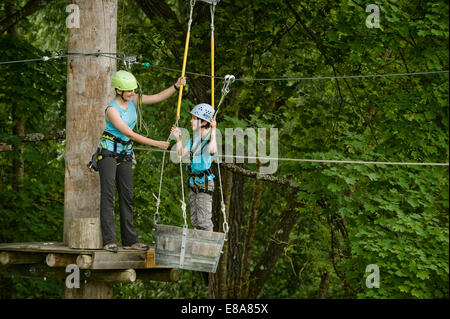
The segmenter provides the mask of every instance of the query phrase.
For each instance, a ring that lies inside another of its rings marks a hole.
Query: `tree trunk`
[[[250,279],[251,283],[248,298],[256,298],[259,294],[268,278],[272,272],[284,248],[288,245],[289,236],[298,218],[298,213],[296,209],[299,205],[298,201],[296,199],[296,192],[291,192],[287,194],[288,202],[283,210],[282,214],[276,222],[271,235],[264,250],[259,258],[254,270],[252,271]]]
[[[216,273],[209,276],[209,294],[210,298],[234,298],[238,295],[240,278],[240,265],[243,247],[243,243],[241,231],[243,204],[243,176],[226,170],[222,172],[223,180],[223,188],[227,220],[229,227],[228,236],[223,248],[223,253]],[[223,221],[220,204],[221,200],[219,191],[216,191],[214,201],[214,222],[217,228],[221,230]],[[220,184],[217,180],[217,188]]]
[[[99,218],[100,206],[99,175],[88,171],[87,164],[96,148],[100,136],[105,126],[104,112],[106,105],[114,98],[114,93],[110,86],[112,76],[116,70],[116,60],[100,57],[94,57],[70,56],[68,60],[66,134],[65,183],[64,218],[64,241],[70,248],[72,243],[78,241],[78,238],[70,238],[69,228],[75,219],[90,218]],[[117,0],[94,0],[88,1],[76,0],[71,2],[78,6],[80,19],[79,28],[70,28],[68,38],[68,52],[116,52],[117,10]],[[73,294],[65,291],[63,295],[67,298],[99,298],[112,296],[112,286],[108,284],[89,283],[78,289],[83,290]]]
[[[227,258],[229,246],[228,245],[228,239],[224,243],[222,250],[222,254],[215,274],[210,274],[208,282],[209,294],[209,298],[225,298],[226,294],[227,276]],[[223,224],[224,220],[221,208],[221,196],[219,188],[220,187],[219,176],[216,162],[210,167],[217,178],[215,181],[216,190],[213,196],[213,222],[215,231],[223,231]],[[224,201],[226,208],[225,214],[228,222],[229,210],[229,205],[231,196],[232,182],[233,174],[224,169],[221,163],[221,172],[222,182]]]
[[[330,281],[330,275],[326,270],[321,276],[321,280],[318,292],[318,294],[317,298],[320,299],[327,299],[328,297],[328,289]]]
[[[17,187],[23,184],[24,178],[24,166],[23,153],[24,149],[23,145],[19,145],[12,148],[13,151],[17,152],[17,157],[14,157],[13,162],[13,169],[14,173],[15,185]],[[25,133],[25,124],[26,120],[23,114],[22,107],[20,104],[13,100],[12,107],[13,134],[14,135],[19,136],[23,136]],[[7,30],[8,34],[14,39],[18,39],[19,37],[17,26],[16,24],[9,24],[8,27],[3,29],[3,31]],[[10,16],[14,10],[14,1],[7,1],[5,4],[5,8],[8,16]]]
[[[15,152],[17,152],[17,157],[14,157],[13,163],[15,182],[16,186],[22,185],[24,181],[24,161],[23,156],[24,148],[23,144],[18,146],[15,146],[11,149]],[[13,111],[12,109],[13,127],[13,135],[19,136],[23,136],[25,133],[25,125],[26,119],[21,113],[21,107],[19,103],[13,101],[12,105]]]
[[[252,258],[252,249],[254,241],[256,230],[256,226],[258,214],[259,206],[261,199],[263,188],[263,181],[257,178],[254,183],[253,196],[251,209],[247,224],[247,230],[245,240],[243,258],[242,256],[241,285],[240,298],[247,298],[250,284],[250,265]]]
[[[228,235],[228,246],[229,248],[227,252],[227,287],[226,298],[238,298],[240,289],[241,267],[241,260],[244,248],[244,230],[241,228],[245,221],[243,214],[244,210],[244,199],[242,195],[244,192],[244,177],[240,174],[233,174],[233,186],[231,192],[229,215],[228,221],[230,228]]]
[[[227,208],[227,213],[230,230],[228,236],[228,241],[224,244],[223,254],[216,274],[209,275],[209,298],[255,298],[263,287],[265,282],[272,272],[287,243],[290,234],[298,217],[296,209],[301,204],[295,199],[297,192],[302,191],[297,183],[282,178],[260,174],[245,169],[241,166],[234,164],[222,164],[221,167],[227,169],[222,173],[224,192],[224,197]],[[248,275],[244,273],[246,268],[248,273],[252,258],[249,254],[253,241],[254,232],[256,225],[257,209],[261,195],[263,181],[287,187],[291,190],[286,194],[288,202],[279,218],[275,223],[272,234],[269,238],[267,245],[253,271]],[[256,178],[252,205],[253,217],[249,216],[248,227],[243,227],[245,220],[243,195],[244,177]],[[220,200],[220,194],[217,190],[214,196],[213,221],[216,226],[221,225]],[[245,245],[249,251],[244,252]],[[245,257],[247,265],[243,265]],[[217,177],[216,170],[212,170]],[[254,229],[249,233],[247,229]],[[220,226],[215,229],[220,230]]]

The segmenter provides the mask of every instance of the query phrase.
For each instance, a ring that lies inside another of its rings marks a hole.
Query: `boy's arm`
[[[177,155],[180,157],[182,157],[188,152],[186,148],[183,148],[182,143],[182,136],[181,132],[179,128],[175,126],[173,126],[171,130],[172,134],[176,137],[177,141],[176,146]]]
[[[215,153],[217,148],[216,137],[216,121],[217,120],[213,119],[211,121],[211,135],[209,148],[209,152],[210,154],[214,154]]]

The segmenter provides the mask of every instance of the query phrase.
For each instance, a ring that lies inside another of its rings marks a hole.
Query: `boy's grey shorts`
[[[206,193],[200,192],[196,193],[190,189],[189,195],[190,213],[191,221],[194,228],[204,230],[209,230],[213,228],[212,217],[212,196]],[[214,189],[214,180],[208,180],[208,190],[213,191]],[[204,186],[203,182],[201,185],[199,186]]]

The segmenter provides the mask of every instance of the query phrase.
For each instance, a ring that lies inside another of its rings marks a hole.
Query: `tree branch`
[[[26,17],[32,14],[45,6],[53,0],[30,0],[23,8],[11,15],[6,18],[0,22],[0,34],[3,34],[7,30],[16,24],[21,20]]]
[[[20,136],[18,136],[21,141],[24,142],[36,142],[50,140],[58,140],[65,139],[65,131],[56,131],[58,132],[53,132],[45,134],[41,133],[31,133],[26,135]],[[13,150],[11,145],[7,145],[3,142],[0,141],[0,152],[9,151]],[[9,138],[4,139],[8,141]]]
[[[302,191],[297,183],[284,178],[277,177],[270,175],[261,174],[257,172],[245,169],[241,167],[234,164],[224,163],[220,164],[227,169],[241,174],[247,177],[250,177],[255,178],[264,181],[266,181],[289,187],[296,191]]]
[[[165,1],[155,0],[136,0],[137,4],[141,7],[142,10],[151,21],[157,18],[162,18],[166,21],[173,21],[175,30],[184,30],[184,26],[180,22],[174,11],[171,8]],[[175,58],[179,58],[181,55],[179,48],[181,46],[173,44],[169,48]],[[178,39],[181,43],[185,43],[183,37],[179,37]],[[176,43],[173,41],[169,43]]]

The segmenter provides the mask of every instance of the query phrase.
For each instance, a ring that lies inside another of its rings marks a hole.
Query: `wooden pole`
[[[64,282],[62,288],[63,289],[62,294],[64,299],[113,299],[113,290],[109,288],[112,284],[107,282],[103,283],[103,282],[88,281],[86,282],[82,281],[80,284],[80,288],[67,288]]]
[[[21,264],[19,265],[0,265],[0,275],[9,275],[26,276],[50,278],[66,279],[72,273],[61,267],[49,267],[43,264]],[[80,270],[79,275],[80,283],[89,282],[122,283],[130,283],[135,281],[137,277],[135,269],[127,269],[125,270]],[[72,289],[82,289],[81,287],[79,288],[69,288]]]
[[[92,261],[92,256],[86,255],[79,255],[76,260],[76,264],[82,269],[90,269],[92,265],[93,259]]]
[[[92,173],[86,168],[91,156],[95,152],[99,138],[105,126],[104,111],[105,107],[114,98],[114,92],[110,86],[112,76],[116,70],[116,60],[103,57],[87,56],[70,56],[68,58],[67,85],[66,142],[64,220],[64,229],[63,240],[66,245],[72,248],[73,244],[80,241],[80,233],[73,233],[69,232],[74,220],[85,218],[99,218],[100,202],[99,177],[97,173]],[[73,0],[71,3],[79,7],[79,27],[69,28],[68,37],[68,52],[87,53],[97,52],[112,53],[116,52],[117,12],[117,0]],[[94,299],[100,296],[112,296],[112,284],[101,284],[97,288],[93,287],[87,288],[75,294],[62,293],[64,298],[90,298],[90,291]],[[101,234],[98,229],[94,237],[101,243]]]
[[[14,265],[3,265],[5,266],[0,265],[0,275],[5,275],[28,276],[35,277],[54,278],[64,278],[69,274],[66,273],[64,268],[53,268],[46,266],[43,264],[18,264]]]
[[[72,264],[76,264],[77,256],[78,255],[72,254],[55,254],[51,253],[46,256],[46,264],[50,267],[65,267],[68,265]]]
[[[102,247],[101,229],[100,222],[100,217],[94,218],[72,218],[69,225],[68,231],[68,238],[70,239],[69,246],[70,248],[87,249],[97,249]]]
[[[139,280],[150,280],[154,281],[173,282],[177,282],[179,279],[179,273],[178,269],[172,268],[168,268],[170,269],[137,269],[136,272],[138,281]]]
[[[4,265],[21,264],[26,264],[41,263],[44,259],[45,255],[43,254],[28,253],[16,252],[8,252],[2,251],[4,252],[0,252],[0,263]]]

